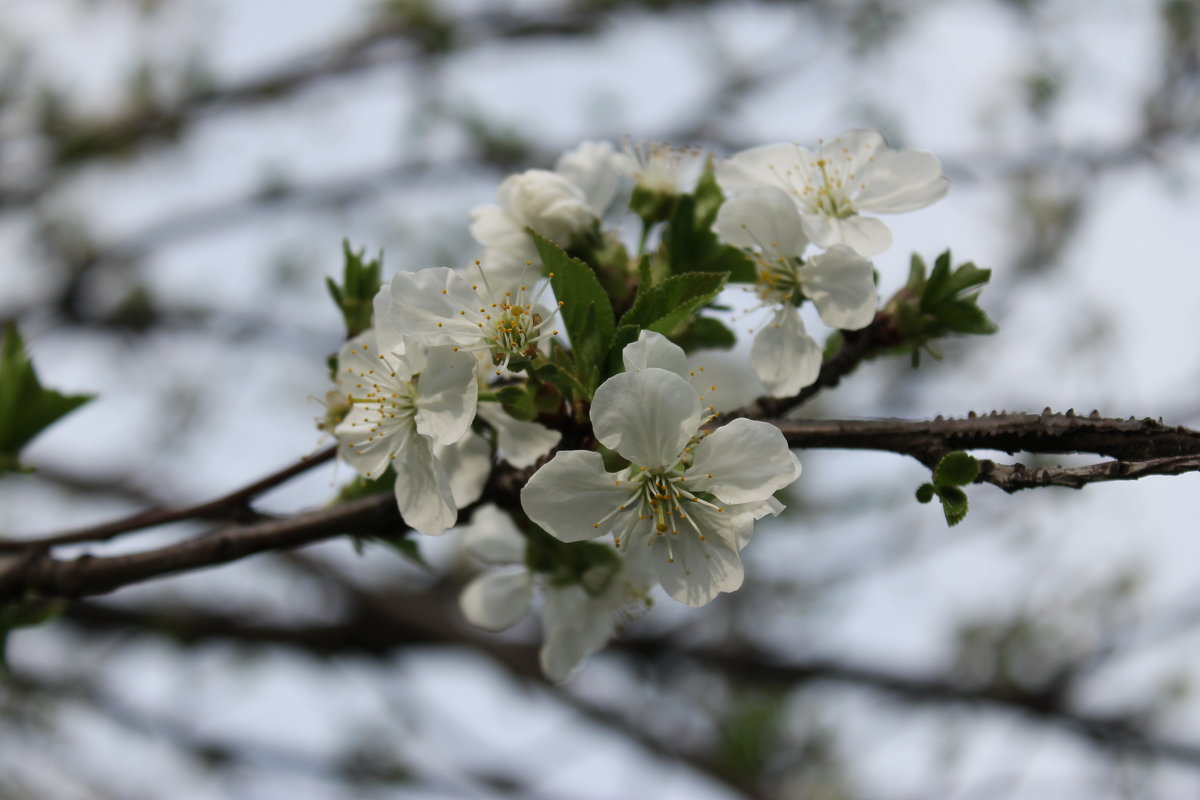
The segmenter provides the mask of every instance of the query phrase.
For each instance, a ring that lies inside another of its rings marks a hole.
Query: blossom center
[[[798,305],[804,296],[798,271],[799,259],[780,255],[774,258],[769,258],[764,254],[755,257],[759,267],[755,291],[766,304],[789,304]]]
[[[380,369],[356,370],[348,367],[346,372],[357,379],[347,399],[352,409],[357,407],[363,410],[353,422],[352,429],[358,438],[357,443],[349,444],[357,455],[363,455],[368,447],[380,439],[389,436],[402,426],[411,424],[417,412],[417,375],[404,382],[398,379],[396,371],[390,367],[384,357],[380,355]],[[368,471],[365,477],[373,477]]]
[[[821,158],[815,162],[821,176],[819,184],[810,183],[804,187],[802,194],[806,211],[810,213],[839,218],[850,217],[858,212],[851,202],[849,186],[853,186],[857,180],[855,175],[851,172],[844,173],[827,159]]]
[[[541,340],[558,334],[558,330],[547,330],[548,325],[557,313],[557,309],[545,317],[534,308],[549,283],[544,284],[531,298],[527,285],[522,284],[517,289],[498,292],[493,291],[480,267],[480,274],[484,284],[483,291],[492,299],[484,300],[477,283],[471,286],[481,304],[476,308],[459,310],[459,317],[465,317],[473,323],[478,335],[478,344],[461,348],[467,350],[486,350],[490,355],[498,376],[513,360],[520,361],[537,355],[537,345]]]
[[[619,550],[623,541],[643,523],[650,522],[654,535],[648,538],[647,544],[652,544],[660,536],[668,537],[667,546],[668,561],[674,563],[674,551],[669,538],[678,536],[681,529],[694,531],[699,541],[706,541],[705,534],[687,510],[689,504],[700,504],[720,512],[725,510],[686,489],[682,463],[671,468],[657,469],[633,465],[614,482],[617,486],[626,485],[629,489],[629,498],[592,525],[596,528],[623,515],[627,515],[614,538],[614,544]]]

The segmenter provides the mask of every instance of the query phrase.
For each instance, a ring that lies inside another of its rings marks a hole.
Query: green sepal
[[[338,284],[332,277],[326,277],[326,286],[332,298],[342,314],[345,323],[348,340],[370,328],[373,323],[373,301],[381,286],[382,254],[371,260],[366,260],[365,249],[355,252],[351,248],[348,240],[343,240],[343,253],[344,259],[342,283]]]
[[[933,473],[933,482],[939,486],[963,486],[972,483],[979,474],[979,461],[964,451],[956,451],[948,454],[940,460]]]
[[[21,449],[40,432],[67,414],[93,399],[94,395],[66,395],[42,386],[16,326],[11,323],[5,326],[3,336],[0,340],[0,473],[20,470],[18,458]]]
[[[607,582],[620,568],[621,559],[615,550],[607,545],[588,541],[570,543],[562,542],[539,528],[532,526],[527,533],[526,564],[531,571],[545,575],[550,585],[558,587],[576,584],[583,586],[590,593],[600,593]]]
[[[629,206],[629,210],[641,218],[645,230],[649,230],[655,224],[669,220],[672,214],[677,195],[659,190],[649,189],[638,184],[632,191]]]
[[[529,386],[523,385],[511,385],[501,387],[494,392],[506,413],[516,419],[530,422],[538,417],[538,410],[535,405],[533,392]]]
[[[615,329],[614,313],[610,299],[590,267],[582,261],[572,258],[551,241],[530,231],[547,272],[552,275],[551,284],[561,305],[560,310],[572,347],[577,376],[586,389],[588,399],[598,384]]]

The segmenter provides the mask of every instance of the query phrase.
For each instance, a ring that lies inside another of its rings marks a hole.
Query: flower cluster
[[[754,419],[720,417],[753,397],[732,401],[691,351],[735,345],[736,336],[714,312],[727,283],[744,283],[755,298],[749,311],[766,311],[749,351],[749,363],[770,396],[792,396],[818,378],[824,348],[806,330],[800,313],[808,301],[831,328],[852,331],[871,325],[879,306],[873,257],[891,244],[888,227],[868,214],[914,210],[942,197],[948,185],[934,156],[916,150],[890,150],[875,131],[851,131],[811,151],[789,144],[750,149],[722,161],[657,143],[586,142],[560,157],[553,171],[532,169],[505,179],[495,202],[472,211],[470,230],[482,249],[470,268],[401,271],[388,281],[347,261],[346,286],[333,288],[353,335],[336,360],[336,384],[325,421],[368,490],[391,487],[406,524],[423,533],[438,534],[457,524],[459,509],[478,500],[499,459],[508,463],[507,479],[525,480],[518,501],[477,509],[462,538],[465,552],[487,565],[460,595],[464,617],[482,628],[499,631],[540,608],[544,633],[541,664],[548,677],[561,681],[610,639],[620,621],[642,612],[660,590],[679,602],[698,607],[742,586],[742,555],[757,522],[784,509],[774,495],[800,476],[800,465],[777,427]],[[621,231],[641,220],[637,244],[624,242]],[[354,325],[368,305],[374,322],[366,332]],[[731,383],[742,388],[754,380],[745,374]]]

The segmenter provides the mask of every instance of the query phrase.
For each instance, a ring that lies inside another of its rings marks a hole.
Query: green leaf
[[[663,238],[670,271],[674,274],[693,272],[728,272],[731,282],[755,282],[757,278],[756,265],[739,249],[722,243],[711,229],[723,198],[714,180],[711,185],[715,188],[715,195],[702,180],[695,195],[685,195],[678,198],[675,209]]]
[[[550,240],[531,232],[546,270],[552,275],[551,284],[561,305],[561,315],[572,346],[577,375],[587,388],[589,396],[597,384],[614,334],[615,324],[611,301],[591,269],[584,262],[572,258]]]
[[[397,476],[390,464],[379,477],[372,479],[357,475],[349,482],[342,487],[333,501],[335,505],[366,497],[393,491]]]
[[[736,336],[725,324],[718,320],[710,317],[693,316],[671,336],[672,340],[687,352],[691,352],[699,349],[730,349],[736,345]]]
[[[714,223],[720,208],[724,204],[725,196],[718,183],[715,176],[714,162],[710,158],[698,180],[693,194],[694,200],[694,216],[697,228],[706,230],[710,229]]]
[[[608,374],[615,374],[624,370],[622,350],[629,344],[636,341],[639,336],[641,328],[635,324],[626,324],[622,323],[615,333],[608,357]]]
[[[909,276],[906,285],[907,288],[915,292],[922,292],[926,281],[926,266],[924,261],[918,254],[914,253],[911,257]]]
[[[384,545],[412,563],[429,570],[430,566],[424,558],[416,538],[408,536],[408,532],[398,534],[376,535],[369,538],[374,541]]]
[[[726,273],[707,273],[693,272],[669,277],[659,285],[640,290],[632,307],[621,319],[621,326],[631,325],[669,335],[697,310],[712,301],[723,288],[727,278]]]
[[[934,496],[935,488],[933,484],[927,482],[920,485],[917,489],[915,493],[916,498],[920,503],[925,504],[930,502]]]
[[[654,282],[652,264],[649,256],[645,255],[639,260],[639,292],[653,286]]]
[[[972,483],[979,474],[979,463],[974,457],[963,451],[955,451],[944,456],[939,462],[934,471],[933,476],[934,483],[940,486],[962,486]]]
[[[343,316],[349,339],[370,328],[373,323],[373,301],[381,286],[382,254],[371,260],[365,258],[365,249],[355,252],[350,247],[348,240],[343,240],[343,279],[340,285],[331,278],[326,278],[327,289]]]
[[[953,291],[950,278],[951,255],[948,249],[936,258],[933,269],[929,276],[924,288],[922,305],[927,308],[931,308],[953,295]]]
[[[945,301],[937,308],[937,318],[948,331],[957,333],[981,335],[987,335],[996,332],[997,328],[982,309],[977,306],[977,295],[962,299]]]
[[[944,513],[948,526],[953,527],[961,522],[968,513],[968,502],[966,493],[960,488],[953,486],[937,486],[935,491],[942,503]]]
[[[42,387],[16,326],[11,323],[5,327],[3,337],[0,341],[0,473],[19,470],[18,456],[22,448],[41,431],[75,409],[92,399],[94,395],[67,395]]]
[[[586,388],[576,374],[577,368],[571,356],[556,339],[551,339],[551,346],[550,363],[544,363],[535,368],[535,374],[539,379],[554,384],[565,396],[578,400],[586,400],[590,398]]]

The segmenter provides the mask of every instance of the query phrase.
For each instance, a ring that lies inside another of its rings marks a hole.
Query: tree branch
[[[392,533],[404,528],[391,493],[370,497],[284,519],[224,528],[194,539],[160,548],[122,556],[98,557],[87,555],[69,560],[55,560],[43,549],[32,549],[0,562],[0,601],[32,595],[70,598],[107,593],[123,586],[175,573],[223,564],[266,551],[292,548],[352,532],[374,531],[385,525],[396,525]]]
[[[336,447],[331,447],[304,458],[264,478],[216,499],[192,506],[175,509],[150,509],[116,521],[37,539],[18,541],[0,540],[0,554],[27,551],[74,543],[107,541],[126,533],[179,521],[196,519],[250,521],[263,518],[249,506],[251,500],[290,479],[332,459],[336,454]]]
[[[948,420],[767,420],[780,428],[793,448],[871,449],[913,456],[931,468],[947,451],[981,449],[1058,453],[1089,452],[1127,460],[1083,467],[1044,469],[984,462],[978,480],[990,482],[1008,491],[1051,485],[1078,487],[1093,481],[1130,480],[1150,475],[1169,475],[1200,470],[1200,432],[1144,419],[1124,420],[1046,412],[1040,415],[999,413]],[[389,493],[283,519],[227,527],[195,539],[132,555],[55,560],[46,551],[52,544],[95,540],[97,531],[111,535],[137,527],[199,516],[186,509],[174,512],[147,512],[156,523],[139,516],[82,532],[61,535],[7,549],[19,554],[0,564],[0,599],[27,596],[79,597],[105,593],[129,584],[179,572],[226,563],[269,550],[292,548],[336,536],[403,524]],[[206,513],[234,508],[249,497],[333,455],[330,449],[223,498],[195,507]],[[519,503],[519,491],[531,472],[497,467],[480,502],[490,501],[512,509]],[[468,515],[473,506],[459,512]]]
[[[903,340],[890,314],[880,311],[869,326],[857,331],[842,331],[842,345],[834,355],[824,361],[815,382],[804,388],[795,396],[785,398],[763,397],[740,409],[723,414],[716,425],[741,417],[753,419],[780,417],[809,400],[825,389],[836,387],[842,379],[851,373],[863,362],[892,347],[899,345]]]
[[[1130,419],[1102,418],[1097,411],[1086,417],[1077,416],[1073,410],[1054,414],[1048,409],[1041,414],[994,412],[981,416],[971,411],[966,418],[923,420],[882,419],[852,420],[813,420],[779,419],[767,420],[781,429],[793,448],[877,449],[912,456],[931,466],[945,454],[957,450],[993,449],[1013,453],[1020,451],[1051,454],[1092,453],[1119,459],[1143,460],[1200,455],[1200,431],[1167,425],[1149,418]]]
[[[1069,707],[1066,688],[1060,684],[1046,691],[1029,691],[1014,687],[964,684],[951,676],[916,676],[828,659],[784,663],[748,649],[731,654],[715,650],[678,647],[664,639],[614,641],[610,649],[625,656],[661,664],[673,660],[694,662],[756,686],[769,684],[793,687],[826,680],[881,691],[916,703],[983,705],[1058,725],[1102,747],[1140,751],[1170,761],[1200,765],[1200,745],[1153,736],[1143,728],[1136,713],[1094,714]],[[86,630],[124,630],[135,633],[158,633],[188,644],[228,640],[250,645],[293,647],[322,657],[350,651],[378,657],[412,645],[464,641],[492,656],[516,675],[540,681],[534,646],[509,642],[475,631],[463,631],[445,619],[445,611],[429,611],[427,602],[418,602],[420,616],[433,621],[433,625],[412,625],[404,612],[387,612],[385,625],[379,608],[402,609],[406,604],[378,598],[362,599],[354,615],[339,623],[297,627],[248,623],[230,616],[191,611],[175,615],[119,609],[92,603],[71,604],[62,618]]]

